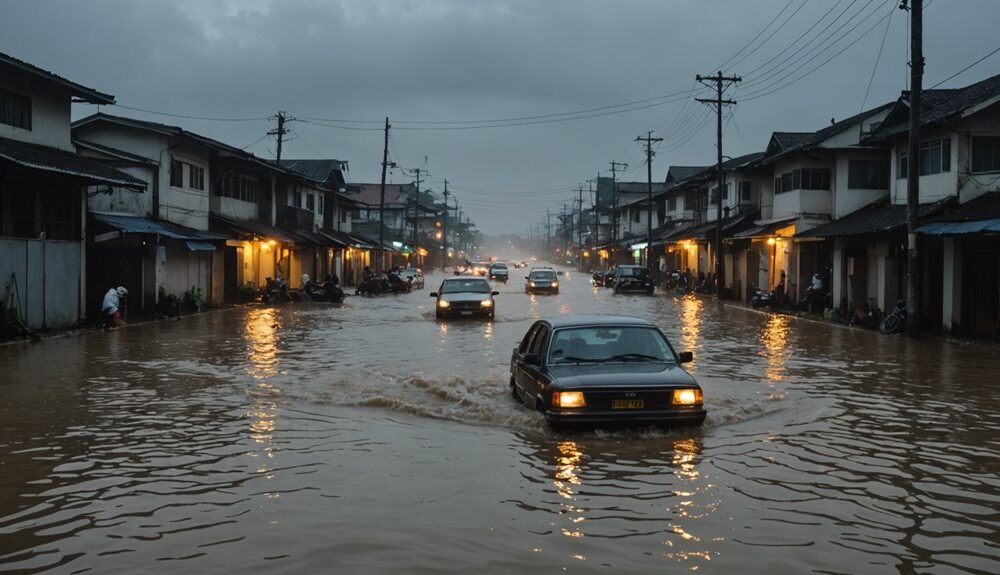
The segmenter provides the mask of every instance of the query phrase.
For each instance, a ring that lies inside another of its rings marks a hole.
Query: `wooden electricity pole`
[[[917,228],[919,221],[919,179],[921,123],[922,79],[925,62],[922,47],[922,0],[910,0],[911,42],[911,74],[909,98],[910,103],[909,136],[907,159],[907,229],[908,235],[907,264],[907,329],[910,336],[915,337],[917,333],[920,305],[919,289],[920,283]],[[906,1],[900,7],[906,10]]]
[[[723,91],[727,84],[733,84],[743,81],[739,76],[724,76],[720,70],[715,76],[696,76],[697,81],[708,86],[714,84],[716,91],[716,97],[712,99],[698,98],[698,102],[714,105],[717,116],[717,173],[718,181],[717,218],[715,238],[713,249],[715,260],[715,271],[716,297],[722,300],[722,292],[725,286],[724,265],[722,254],[723,216],[722,201],[724,185],[724,175],[722,169],[722,139],[723,135],[722,124],[722,111],[724,105],[735,105],[736,101],[721,98]]]
[[[448,199],[449,195],[448,184],[448,180],[444,179],[444,215],[442,223],[442,228],[443,248],[441,268],[442,272],[445,271],[446,263],[448,259],[448,238],[447,234],[448,206]]]
[[[655,153],[651,147],[651,142],[661,142],[663,138],[652,138],[652,131],[648,131],[646,137],[636,137],[635,142],[644,142],[645,146],[647,170],[647,234],[645,256],[646,266],[650,268],[651,264],[650,260],[652,241],[652,218],[653,204],[651,164],[652,158]]]
[[[612,160],[610,163],[612,174],[612,208],[611,212],[612,226],[611,258],[611,262],[614,263],[614,251],[617,246],[618,236],[618,203],[617,182],[616,177],[618,168],[627,169],[628,164]]]
[[[384,215],[385,193],[386,172],[391,163],[388,160],[388,150],[389,132],[390,126],[388,117],[386,116],[384,130],[384,143],[383,158],[381,170],[380,196],[379,213],[379,244],[378,253],[379,257],[376,268],[380,273],[384,268],[384,253],[385,249],[384,244]]]

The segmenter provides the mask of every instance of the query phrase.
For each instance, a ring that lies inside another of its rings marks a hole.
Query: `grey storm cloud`
[[[377,181],[383,136],[377,123],[388,115],[393,123],[391,155],[404,168],[426,163],[436,192],[447,177],[460,204],[487,233],[520,232],[546,211],[574,198],[576,185],[608,169],[611,159],[630,162],[625,179],[645,178],[636,136],[650,129],[666,139],[654,161],[654,178],[661,180],[670,164],[707,164],[714,158],[714,131],[707,109],[684,96],[632,111],[570,121],[495,128],[415,123],[543,116],[615,105],[696,88],[694,75],[711,73],[758,37],[723,69],[746,80],[730,94],[739,102],[726,122],[725,154],[734,156],[764,148],[772,131],[811,131],[860,110],[871,78],[867,107],[895,99],[906,83],[906,16],[893,0],[182,0],[6,0],[0,26],[0,50],[117,97],[120,105],[175,114],[216,118],[260,118],[253,121],[225,122],[161,116],[115,107],[103,110],[177,125],[272,158],[274,141],[262,137],[274,124],[265,119],[281,109],[298,118],[321,118],[323,122],[294,121],[285,156],[338,158],[350,161],[352,181]],[[944,79],[996,47],[994,23],[1000,19],[1000,0],[925,0],[926,87]],[[987,60],[947,85],[963,85],[999,72],[1000,58]],[[785,86],[867,32],[858,42],[807,77]],[[73,111],[78,118],[96,110],[89,105]],[[404,173],[394,172],[393,181],[410,181]],[[878,73],[871,75],[881,45]]]

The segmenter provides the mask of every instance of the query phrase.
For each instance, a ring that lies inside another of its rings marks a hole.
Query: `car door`
[[[524,362],[524,382],[523,386],[526,393],[529,397],[534,397],[540,394],[545,387],[545,382],[543,374],[542,364],[544,364],[544,354],[549,333],[548,324],[540,323],[529,344],[526,354],[536,354],[539,358],[539,364],[535,366]]]
[[[513,375],[516,387],[523,391],[526,387],[526,366],[524,361],[524,357],[530,347],[534,337],[542,325],[541,322],[536,322],[527,332],[514,353],[512,364]]]

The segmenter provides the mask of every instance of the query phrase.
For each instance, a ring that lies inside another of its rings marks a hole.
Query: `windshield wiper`
[[[639,353],[628,353],[624,354],[621,354],[608,358],[607,361],[619,360],[622,361],[635,360],[664,362],[663,358]]]
[[[567,356],[562,358],[563,361],[581,363],[603,363],[607,360],[596,358],[584,358],[572,356]]]

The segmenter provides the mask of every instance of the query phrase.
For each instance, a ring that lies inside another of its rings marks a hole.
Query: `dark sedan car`
[[[437,319],[453,317],[484,317],[493,320],[495,313],[495,302],[493,296],[500,294],[496,291],[492,291],[486,279],[475,276],[460,276],[451,278],[445,278],[436,292],[431,292],[430,296],[436,298],[435,311]]]
[[[552,427],[580,424],[700,425],[706,417],[701,387],[679,364],[693,360],[690,352],[676,353],[663,333],[653,324],[643,319],[614,316],[563,316],[535,322],[513,352],[510,365],[510,385],[513,396],[541,412]]]
[[[644,266],[632,265],[620,265],[617,269],[613,283],[614,293],[618,294],[623,293],[644,293],[650,295],[654,294],[654,283],[649,268]]]
[[[559,294],[559,286],[558,277],[554,269],[550,268],[533,268],[526,278],[525,289],[525,293],[542,293]]]

